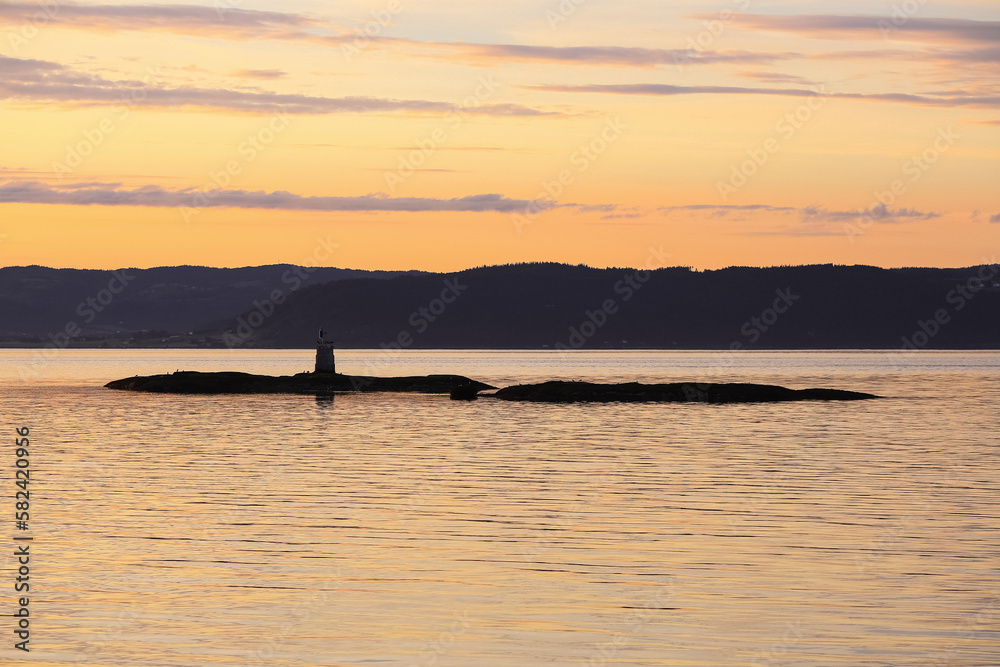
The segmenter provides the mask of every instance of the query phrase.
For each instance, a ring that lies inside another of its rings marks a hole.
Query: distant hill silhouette
[[[996,267],[883,269],[874,267],[822,265],[763,268],[734,267],[710,272],[668,267],[647,273],[543,263],[483,267],[451,274],[393,273],[319,269],[292,289],[289,265],[228,269],[177,267],[126,271],[135,278],[89,323],[78,312],[80,302],[107,289],[113,273],[23,267],[0,269],[0,338],[10,344],[43,344],[70,321],[80,324],[83,331],[70,344],[144,345],[308,348],[322,325],[339,348],[419,348],[722,349],[893,349],[908,343],[927,349],[1000,349],[1000,275],[993,275]],[[979,275],[989,277],[980,289]]]
[[[237,316],[256,299],[264,299],[276,288],[290,294],[297,288],[353,277],[389,277],[399,273],[320,268],[311,271],[287,264],[229,269],[185,266],[144,269],[126,269],[116,278],[116,272],[49,268],[37,266],[0,268],[0,339],[6,341],[47,336],[63,330],[71,322],[81,327],[80,337],[97,337],[139,332],[180,333],[203,327],[209,322]]]
[[[702,272],[672,267],[641,275],[630,269],[601,269],[553,264],[524,264],[479,268],[448,275],[428,274],[382,280],[346,280],[301,290],[251,333],[247,345],[275,347],[308,347],[313,341],[303,337],[322,324],[340,348],[375,348],[397,344],[411,348],[570,348],[693,349],[900,348],[905,338],[921,348],[1000,348],[1000,288],[991,280],[979,291],[955,291],[981,269],[885,269],[863,266],[738,267]],[[444,291],[455,303],[434,304]],[[456,296],[446,281],[456,281],[461,289]]]

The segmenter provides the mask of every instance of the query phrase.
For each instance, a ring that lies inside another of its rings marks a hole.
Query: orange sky
[[[684,2],[566,3],[525,0],[470,5],[443,0],[324,3],[220,1],[196,4],[0,4],[0,266],[31,264],[85,268],[187,264],[238,266],[287,262],[374,269],[450,270],[501,262],[556,261],[604,266],[644,266],[652,256],[695,268],[812,263],[954,266],[994,262],[1000,239],[1000,69],[1000,10],[994,2],[961,2],[907,13],[861,2],[729,3]]]

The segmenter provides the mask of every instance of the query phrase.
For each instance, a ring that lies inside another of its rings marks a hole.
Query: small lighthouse
[[[326,333],[324,329],[320,329],[318,334],[316,354],[315,373],[335,373],[335,363],[333,343],[325,339]]]

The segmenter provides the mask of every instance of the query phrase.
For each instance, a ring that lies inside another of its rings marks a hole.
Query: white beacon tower
[[[318,334],[316,354],[315,369],[315,373],[335,373],[335,360],[333,342],[325,340],[326,333],[324,329],[320,329]]]

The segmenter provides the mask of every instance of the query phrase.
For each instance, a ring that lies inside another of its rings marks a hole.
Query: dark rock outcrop
[[[344,392],[412,392],[450,395],[454,400],[475,400],[482,391],[496,388],[459,375],[436,375],[388,378],[325,373],[302,373],[292,376],[266,376],[235,372],[203,372],[181,371],[170,374],[127,378],[110,382],[104,386],[112,389],[143,392],[185,394],[306,394],[321,396]],[[830,389],[810,389],[794,390],[779,386],[735,383],[730,384],[680,383],[658,384],[627,383],[619,384],[603,384],[584,382],[551,381],[544,383],[506,387],[490,395],[502,400],[561,403],[582,402],[683,402],[738,403],[819,400],[858,400],[878,398],[872,394]]]
[[[458,387],[473,389],[477,391],[496,388],[459,375],[437,375],[385,378],[381,377],[355,376],[333,373],[302,373],[292,376],[266,376],[235,372],[204,372],[182,371],[170,374],[127,378],[110,382],[104,386],[112,389],[144,392],[186,394],[311,394],[318,395],[342,392],[409,392],[449,394]]]
[[[470,401],[477,400],[479,392],[483,389],[481,383],[475,382],[470,382],[470,383],[457,386],[450,391],[450,398],[453,400],[459,400]]]
[[[794,390],[778,386],[736,383],[731,384],[681,383],[657,384],[625,383],[621,384],[600,384],[584,382],[551,381],[538,384],[511,386],[498,391],[493,395],[501,400],[562,403],[577,402],[683,402],[738,403],[818,400],[860,400],[878,398],[872,394],[830,389],[812,389]]]

